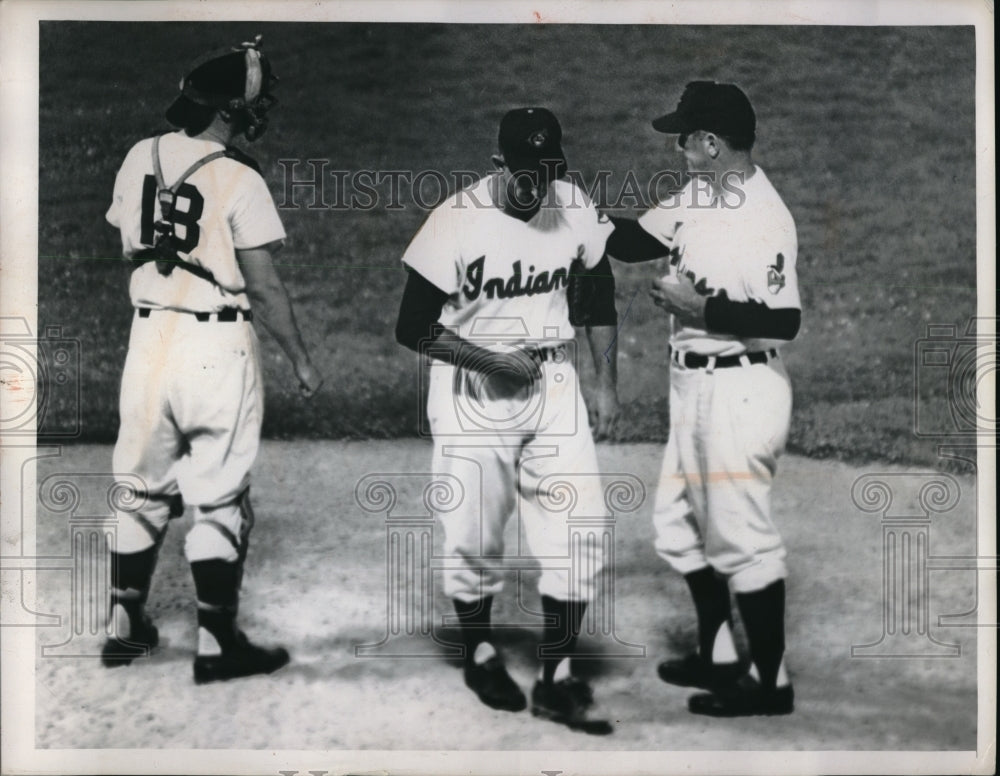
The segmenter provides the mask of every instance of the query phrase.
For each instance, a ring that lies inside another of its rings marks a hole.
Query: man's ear
[[[702,140],[706,152],[710,158],[715,159],[717,158],[721,150],[718,137],[713,133],[709,132],[703,136]]]
[[[498,170],[502,170],[505,166],[505,162],[504,157],[500,154],[494,154],[490,157],[493,164]]]

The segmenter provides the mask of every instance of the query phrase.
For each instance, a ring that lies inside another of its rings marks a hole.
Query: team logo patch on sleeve
[[[786,280],[783,273],[784,263],[784,255],[778,252],[775,264],[768,266],[767,279],[768,290],[773,294],[777,294],[786,284]]]

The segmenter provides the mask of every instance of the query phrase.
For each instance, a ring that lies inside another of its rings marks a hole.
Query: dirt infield
[[[857,467],[790,456],[784,460],[774,492],[774,511],[789,548],[788,655],[798,706],[792,717],[725,721],[695,717],[685,712],[686,691],[659,683],[654,668],[663,655],[692,646],[694,617],[681,579],[652,552],[650,513],[662,448],[656,445],[600,446],[601,467],[608,482],[634,475],[645,489],[616,516],[613,605],[594,606],[604,618],[583,641],[596,656],[577,665],[592,678],[600,706],[617,727],[611,738],[591,738],[529,716],[488,710],[464,688],[457,662],[427,635],[402,633],[379,649],[394,656],[357,657],[356,647],[380,643],[388,633],[386,537],[401,514],[420,522],[430,445],[413,440],[388,442],[267,442],[257,462],[253,493],[258,520],[252,540],[240,619],[249,634],[262,641],[282,641],[294,655],[291,665],[272,676],[197,687],[190,681],[194,631],[193,587],[181,547],[190,515],[171,526],[151,593],[150,611],[160,627],[161,645],[150,658],[125,669],[106,670],[92,657],[99,645],[94,604],[101,582],[86,579],[69,560],[38,573],[38,612],[59,615],[59,624],[38,629],[35,726],[37,748],[509,750],[970,750],[976,747],[976,628],[942,626],[937,618],[975,610],[975,573],[935,569],[935,559],[975,553],[975,479],[893,467]],[[884,630],[883,603],[894,618],[907,603],[882,585],[884,530],[878,483],[862,488],[869,480],[886,483],[895,496],[890,513],[913,513],[916,493],[933,481],[924,501],[946,511],[911,529],[927,538],[929,591],[910,600],[929,603],[929,633],[918,618],[907,636],[898,630],[895,651],[954,653],[950,658],[852,657],[852,647],[879,642]],[[109,447],[76,445],[38,463],[37,554],[55,558],[81,555],[69,537],[82,515],[105,515]],[[514,577],[495,607],[501,645],[520,684],[531,686],[538,606],[532,570],[524,571],[520,608],[516,603]],[[394,483],[398,499],[388,512],[359,506],[354,486],[368,476]],[[430,616],[440,643],[455,635],[441,619],[450,609],[434,578]],[[58,482],[73,482],[81,495],[74,507]]]

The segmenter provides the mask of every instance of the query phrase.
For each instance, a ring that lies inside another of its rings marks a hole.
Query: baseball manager
[[[697,80],[687,85],[675,110],[655,120],[652,127],[675,138],[692,178],[680,192],[665,199],[635,221],[620,218],[606,248],[611,255],[630,262],[667,256],[670,272],[652,283],[652,301],[671,315],[670,358],[670,431],[654,508],[656,551],[687,580],[698,617],[698,652],[659,664],[659,676],[668,683],[709,689],[688,699],[693,713],[718,716],[791,713],[794,694],[784,662],[785,548],[771,517],[770,490],[789,430],[793,394],[779,348],[797,335],[800,323],[800,303],[796,273],[797,240],[794,220],[767,176],[751,157],[756,135],[756,114],[744,92],[736,85]],[[749,669],[739,659],[733,642],[730,590],[734,595],[750,646]]]

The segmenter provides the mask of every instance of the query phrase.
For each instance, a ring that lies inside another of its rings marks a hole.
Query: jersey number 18
[[[198,220],[203,213],[204,199],[196,187],[188,183],[182,183],[177,191],[176,200],[178,204],[183,198],[188,204],[186,211],[175,206],[167,219],[174,227],[175,246],[184,253],[190,253],[198,245],[200,234]],[[157,186],[156,178],[152,175],[146,175],[143,182],[140,239],[142,244],[152,247],[155,243],[155,232],[154,227]],[[183,226],[183,236],[176,230],[178,225]]]

